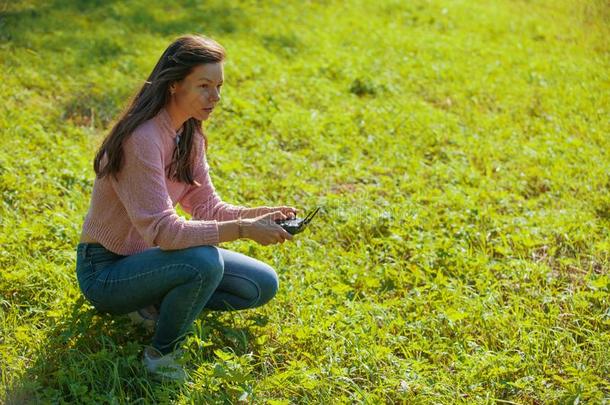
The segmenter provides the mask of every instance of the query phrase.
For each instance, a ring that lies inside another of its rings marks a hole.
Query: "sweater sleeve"
[[[239,218],[245,207],[241,206],[237,206],[223,202],[216,192],[209,174],[209,166],[206,160],[204,153],[196,161],[194,172],[194,179],[200,185],[191,185],[180,201],[181,206],[187,213],[191,214],[192,218],[198,220],[216,220],[220,221],[233,220]]]
[[[164,250],[181,249],[194,246],[215,244],[219,243],[219,234],[217,222],[211,221],[187,220],[177,215],[166,187],[165,174],[162,157],[162,147],[155,138],[136,131],[123,143],[123,165],[118,175],[118,181],[109,175],[113,188],[124,206],[129,217],[134,226],[143,239],[151,246],[157,246]]]

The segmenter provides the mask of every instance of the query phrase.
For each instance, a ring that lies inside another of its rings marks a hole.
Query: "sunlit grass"
[[[610,395],[610,310],[609,301],[610,151],[609,7],[605,1],[423,1],[283,2],[268,6],[245,2],[64,1],[0,2],[0,191],[0,403],[238,402],[387,403],[543,403],[608,402]],[[243,242],[225,245],[270,263],[280,274],[280,293],[261,309],[236,313],[203,313],[186,345],[194,382],[183,387],[153,383],[140,366],[141,349],[151,338],[122,318],[99,314],[80,297],[74,273],[75,249],[93,185],[92,160],[96,147],[133,92],[147,76],[163,49],[178,35],[192,32],[207,34],[222,43],[228,50],[222,106],[206,126],[210,144],[209,159],[216,188],[226,201],[246,205],[290,204],[305,210],[320,205],[323,210],[307,232],[282,247],[263,247]]]

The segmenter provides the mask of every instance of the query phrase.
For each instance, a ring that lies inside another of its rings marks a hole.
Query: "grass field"
[[[610,4],[605,0],[545,0],[213,1],[16,1],[0,0],[0,403],[355,403],[610,403]],[[276,298],[262,308],[241,313],[203,313],[185,345],[195,380],[184,386],[155,383],[147,378],[140,362],[141,350],[151,337],[124,318],[100,314],[81,298],[75,279],[75,249],[93,185],[92,160],[97,146],[133,92],[142,84],[168,43],[183,33],[201,33],[217,39],[228,51],[222,107],[206,125],[214,184],[225,201],[246,206],[291,204],[305,211],[318,205],[324,209],[310,229],[292,243],[268,248],[241,241],[223,245],[268,262],[278,270],[281,288]]]

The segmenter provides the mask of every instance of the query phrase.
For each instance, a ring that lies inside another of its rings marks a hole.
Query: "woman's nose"
[[[211,101],[212,101],[216,102],[220,100],[220,93],[219,89],[213,89],[215,90],[210,93],[210,97]]]

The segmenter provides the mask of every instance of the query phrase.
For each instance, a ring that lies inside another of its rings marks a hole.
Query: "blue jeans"
[[[194,321],[204,308],[215,310],[235,310],[257,307],[269,301],[277,293],[278,279],[274,270],[266,264],[242,254],[213,246],[198,246],[180,250],[164,251],[155,247],[130,256],[118,255],[95,243],[80,243],[77,247],[77,277],[80,289],[89,302],[100,311],[115,314],[125,314],[152,305],[156,305],[160,313],[152,343],[155,348],[164,354],[173,351],[189,331]]]

